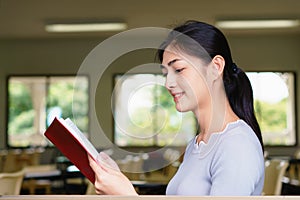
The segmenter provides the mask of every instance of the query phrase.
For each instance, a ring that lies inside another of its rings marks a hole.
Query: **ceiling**
[[[121,20],[127,22],[129,29],[140,27],[152,26],[159,27],[169,27],[189,19],[194,19],[204,21],[210,23],[214,23],[217,19],[226,18],[233,18],[238,19],[243,18],[295,18],[300,19],[300,0],[206,0],[188,0],[184,1],[180,0],[0,0],[0,39],[23,38],[47,38],[68,37],[72,36],[81,37],[100,37],[112,35],[116,33],[77,33],[69,34],[47,33],[44,29],[45,23],[49,20],[63,21],[66,20],[86,20],[90,19],[109,20]],[[281,29],[267,30],[232,31],[227,33],[234,33],[238,34],[245,33],[266,33],[300,34],[300,28]]]

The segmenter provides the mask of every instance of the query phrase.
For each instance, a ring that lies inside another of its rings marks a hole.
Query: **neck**
[[[231,107],[227,97],[226,96],[225,90],[222,82],[222,85],[211,92],[211,100],[205,105],[201,107],[199,106],[196,112],[194,112],[201,130],[197,139],[197,142],[203,141],[207,143],[212,133],[222,132],[225,128],[227,124],[238,120],[239,118],[233,111]]]

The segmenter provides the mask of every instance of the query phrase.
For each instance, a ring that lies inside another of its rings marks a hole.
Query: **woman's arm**
[[[100,161],[96,162],[90,156],[89,159],[90,165],[93,170],[94,170],[95,174],[95,183],[94,183],[96,191],[97,194],[106,195],[132,195],[136,196],[138,195],[135,190],[129,179],[117,168],[115,167],[117,166],[115,162],[107,155],[103,153],[99,153]]]

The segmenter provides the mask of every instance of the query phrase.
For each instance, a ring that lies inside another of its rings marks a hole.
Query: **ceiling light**
[[[113,31],[121,31],[126,29],[128,24],[120,22],[98,23],[92,22],[94,23],[62,23],[48,24],[45,26],[45,30],[48,32],[94,32]]]
[[[295,20],[281,19],[277,20],[271,19],[269,20],[228,20],[218,21],[216,24],[218,27],[226,29],[258,29],[277,28],[290,28],[295,27],[300,25],[299,20]]]

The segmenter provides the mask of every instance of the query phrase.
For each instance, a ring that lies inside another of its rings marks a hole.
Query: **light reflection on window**
[[[265,145],[279,145],[289,146],[297,144],[296,143],[295,110],[295,88],[294,90],[295,78],[294,73],[288,72],[248,72],[246,73],[250,80],[253,89],[255,112],[262,131],[263,139]]]

